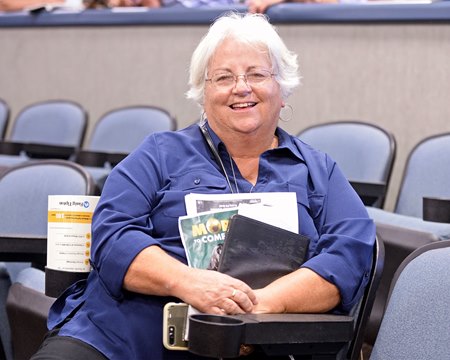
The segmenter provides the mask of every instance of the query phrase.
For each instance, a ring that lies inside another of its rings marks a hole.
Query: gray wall
[[[450,130],[450,26],[443,24],[297,24],[277,26],[289,48],[298,53],[303,84],[289,100],[294,112],[292,121],[279,123],[290,132],[295,133],[312,124],[341,119],[359,119],[375,123],[392,132],[397,140],[398,152],[386,208],[393,208],[407,154],[417,142],[427,136]],[[21,108],[36,101],[54,98],[67,98],[80,102],[90,114],[88,137],[94,123],[101,114],[113,108],[131,104],[151,104],[164,107],[176,117],[180,128],[199,118],[200,111],[197,106],[184,98],[187,87],[188,67],[191,53],[206,29],[207,25],[173,26],[158,26],[0,28],[0,96],[10,104],[13,118]]]

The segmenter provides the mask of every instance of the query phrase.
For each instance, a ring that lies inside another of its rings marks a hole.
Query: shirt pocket
[[[159,193],[160,200],[158,205],[155,209],[155,213],[160,212],[167,216],[177,218],[180,216],[186,215],[185,196],[190,193],[224,193],[228,192],[228,186],[226,180],[221,176],[202,170],[185,173],[171,179],[170,185]]]
[[[299,224],[299,233],[310,238],[310,247],[309,245],[310,252],[314,249],[320,236],[321,218],[321,214],[323,213],[324,195],[320,194],[309,193],[306,187],[300,184],[293,183],[289,183],[288,188],[290,192],[295,192],[297,197]]]

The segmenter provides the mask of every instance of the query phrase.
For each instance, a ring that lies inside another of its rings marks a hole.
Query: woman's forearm
[[[340,301],[340,295],[337,287],[324,279],[313,271],[307,268],[302,268],[273,282],[264,288],[255,291],[258,299],[258,305],[254,308],[253,312],[258,313],[317,313],[326,312],[332,309],[338,305]]]

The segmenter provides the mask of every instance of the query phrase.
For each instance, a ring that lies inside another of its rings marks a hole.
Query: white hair
[[[262,47],[267,49],[272,65],[276,80],[280,86],[283,99],[286,100],[292,93],[295,87],[299,85],[300,81],[300,77],[298,73],[297,55],[290,51],[286,46],[273,25],[270,24],[266,16],[262,14],[242,14],[231,12],[219,18],[212,24],[207,33],[202,39],[191,57],[189,84],[190,88],[186,94],[187,98],[191,99],[203,106],[205,80],[207,75],[207,68],[211,58],[220,44],[227,38],[232,38],[237,41],[247,43],[252,46]]]

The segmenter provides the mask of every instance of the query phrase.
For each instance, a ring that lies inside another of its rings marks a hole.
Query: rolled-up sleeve
[[[161,170],[157,160],[157,151],[153,154],[143,151],[138,151],[130,155],[114,168],[104,187],[101,198],[94,214],[92,229],[93,236],[92,251],[92,262],[93,270],[98,272],[101,284],[112,297],[119,299],[123,296],[122,290],[124,277],[132,261],[145,248],[158,243],[152,235],[154,229],[150,215],[156,191],[161,185],[159,182]],[[154,138],[150,138],[146,141],[155,142]],[[157,145],[153,145],[152,149],[157,149]]]
[[[341,298],[341,303],[337,310],[347,313],[359,300],[369,279],[375,240],[375,225],[368,215],[363,203],[335,163],[327,157],[328,176],[322,211],[316,224],[319,236],[314,252],[311,257],[303,266],[309,268],[339,288]]]

